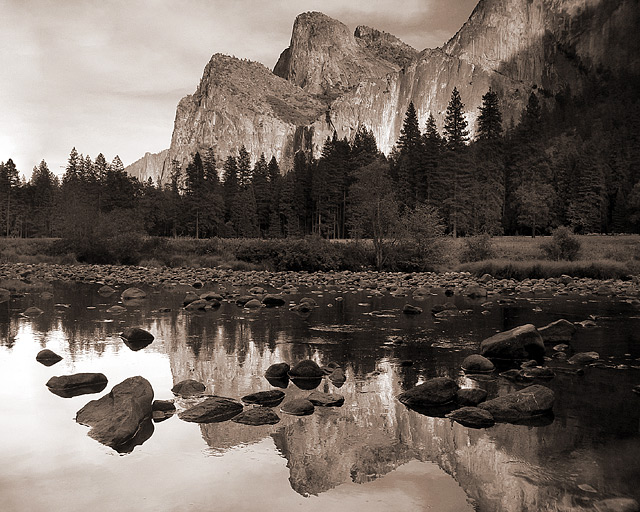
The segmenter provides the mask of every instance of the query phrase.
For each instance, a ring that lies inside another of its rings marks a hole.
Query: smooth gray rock
[[[527,419],[547,413],[552,410],[555,398],[554,392],[550,389],[544,386],[538,385],[531,385],[517,392],[511,393],[482,403],[477,407],[489,411],[493,416],[496,421],[509,422],[515,422]]]
[[[101,373],[78,373],[76,374],[51,377],[46,384],[47,387],[51,389],[70,389],[78,387],[107,385],[107,377]]]
[[[476,407],[463,407],[446,415],[446,417],[451,419],[465,426],[475,428],[486,428],[491,427],[495,424],[495,420],[489,411]]]
[[[126,301],[127,300],[143,299],[146,298],[146,292],[138,288],[131,287],[124,290],[121,295],[121,298]]]
[[[277,363],[272,365],[266,370],[265,375],[266,378],[283,379],[288,378],[288,373],[290,370],[289,364],[285,363]]]
[[[412,407],[431,407],[443,405],[452,402],[456,397],[458,386],[456,382],[449,378],[445,377],[438,377],[429,380],[405,392],[398,395],[398,400],[405,405]]]
[[[313,413],[315,409],[314,404],[307,399],[299,398],[290,400],[282,404],[281,409],[282,412],[287,414],[294,415],[298,416],[309,415]]]
[[[263,391],[250,394],[242,397],[242,402],[248,404],[263,405],[261,406],[271,407],[279,405],[285,397],[285,393],[279,390],[269,390],[267,391]]]
[[[210,397],[197,405],[179,414],[179,418],[187,422],[204,423],[214,423],[226,421],[232,418],[244,410],[242,404],[232,399],[223,397]]]
[[[538,329],[539,334],[541,335],[545,343],[570,342],[575,332],[576,332],[576,328],[574,324],[565,319],[560,319]]]
[[[196,396],[200,395],[205,392],[206,387],[204,384],[192,379],[187,379],[177,383],[172,387],[171,391],[175,394],[183,397]]]
[[[543,358],[545,353],[544,341],[533,324],[527,324],[504,332],[499,333],[484,340],[480,346],[481,355],[485,357],[493,359],[514,360],[525,360],[534,359],[540,362]]]
[[[589,364],[598,360],[600,356],[597,352],[581,352],[575,354],[567,360],[572,364],[580,364],[582,365]]]
[[[317,363],[311,360],[305,360],[298,363],[292,368],[290,369],[289,374],[290,377],[296,379],[315,379],[323,377],[324,373]]]
[[[286,304],[286,302],[282,296],[273,294],[268,294],[262,299],[262,303],[267,307],[275,307],[282,306]]]
[[[61,356],[49,349],[42,349],[36,356],[36,360],[40,363],[46,366],[51,366],[55,364],[63,359]]]
[[[280,417],[271,409],[267,407],[256,407],[245,410],[236,416],[232,418],[232,421],[237,423],[254,426],[267,425],[271,425],[276,424],[280,421]]]
[[[492,372],[495,368],[494,364],[490,360],[485,357],[478,354],[472,354],[464,359],[461,366],[463,370],[467,373],[488,373]]]

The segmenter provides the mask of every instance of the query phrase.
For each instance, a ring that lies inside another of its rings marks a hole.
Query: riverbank
[[[88,245],[92,250],[57,239],[0,239],[0,263],[73,265],[84,262],[95,263],[122,263],[157,269],[201,268],[246,271],[362,271],[372,269],[374,258],[371,241],[328,241],[317,238],[268,240],[250,239],[214,239],[200,240],[183,238],[173,239],[124,237]],[[590,235],[575,237],[582,248],[574,261],[552,261],[544,254],[543,245],[549,243],[552,237],[492,237],[481,252],[469,253],[470,238],[438,239],[429,255],[418,256],[402,246],[396,248],[385,270],[451,272],[456,271],[469,272],[478,278],[487,273],[497,278],[518,280],[559,278],[564,275],[580,278],[603,279],[630,279],[635,275],[640,275],[640,235]]]

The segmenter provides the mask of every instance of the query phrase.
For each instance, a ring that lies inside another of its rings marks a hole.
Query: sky
[[[442,46],[470,16],[477,0],[233,0],[0,0],[0,163],[12,158],[21,173],[29,177],[32,168],[44,159],[55,174],[62,175],[71,148],[94,159],[101,151],[109,162],[118,154],[126,166],[149,152],[155,153],[169,147],[177,103],[182,97],[195,91],[205,66],[214,53],[223,53],[260,62],[272,69],[281,53],[289,44],[293,22],[298,14],[308,11],[320,11],[343,22],[352,30],[361,23],[395,35],[418,50]]]

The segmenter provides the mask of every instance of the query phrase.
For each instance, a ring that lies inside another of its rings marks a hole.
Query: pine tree
[[[423,155],[422,135],[420,131],[417,115],[413,102],[410,101],[397,144],[398,152],[398,159],[396,163],[398,179],[398,197],[402,205],[406,208],[413,208],[417,201],[422,201],[426,195],[426,188],[424,170],[422,159]]]
[[[32,189],[32,209],[35,219],[34,223],[35,225],[36,234],[40,236],[51,236],[53,231],[52,218],[54,214],[55,198],[57,186],[57,180],[43,159],[38,166],[34,168],[30,182]]]
[[[497,93],[490,88],[488,92],[482,97],[482,106],[479,107],[480,113],[478,120],[477,138],[481,141],[495,141],[500,139],[503,131],[502,126],[502,114],[499,105],[499,101]]]
[[[442,150],[442,139],[438,131],[435,119],[431,113],[427,121],[423,138],[423,154],[424,176],[424,197],[423,201],[430,203],[446,196],[445,185],[442,181],[441,177],[437,172]]]
[[[15,198],[20,182],[19,174],[14,162],[10,157],[4,164],[0,165],[0,201],[2,201],[2,212],[4,223],[5,236],[9,237],[11,229],[15,214],[14,209],[16,201]]]
[[[268,234],[269,238],[276,238],[282,235],[280,212],[280,200],[282,185],[282,178],[277,160],[273,155],[269,162],[268,167],[269,195],[269,229]]]
[[[464,116],[464,106],[457,88],[454,87],[446,113],[444,129],[447,147],[455,151],[459,149],[467,143],[469,138],[468,125],[467,121]]]
[[[261,236],[266,236],[269,230],[270,212],[270,199],[269,172],[268,166],[265,157],[263,152],[254,166],[252,184],[255,197],[257,218]]]
[[[238,151],[237,163],[238,183],[241,188],[247,187],[251,181],[251,162],[250,155],[243,144]]]

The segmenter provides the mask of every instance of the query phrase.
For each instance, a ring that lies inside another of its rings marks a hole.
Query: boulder
[[[202,294],[201,294],[199,298],[205,300],[213,302],[216,302],[216,300],[219,304],[223,299],[222,295],[218,293],[214,292],[206,292]]]
[[[454,380],[446,377],[438,377],[429,380],[401,394],[397,397],[400,402],[410,407],[431,407],[443,405],[452,402],[456,397],[458,386]]]
[[[577,353],[568,359],[568,362],[572,364],[579,364],[583,365],[592,363],[598,360],[600,356],[597,352],[583,352]]]
[[[118,314],[122,313],[126,311],[126,308],[122,306],[118,305],[114,305],[112,306],[106,310],[107,313],[112,314]]]
[[[324,373],[317,363],[311,360],[304,360],[295,365],[289,372],[289,376],[293,379],[317,379],[323,377]]]
[[[507,422],[517,422],[548,413],[552,410],[555,398],[553,391],[545,386],[537,385],[531,385],[517,392],[511,393],[479,404],[479,408],[489,411],[493,416],[496,421]]]
[[[98,294],[99,294],[106,297],[106,296],[110,296],[116,292],[116,290],[110,286],[106,285],[104,285],[98,289]]]
[[[179,414],[180,419],[190,422],[201,423],[214,423],[226,421],[232,418],[244,410],[242,404],[230,398],[220,397],[209,397],[197,405]]]
[[[421,314],[423,312],[422,308],[413,305],[406,303],[408,304],[405,304],[402,310],[403,314],[414,315]]]
[[[247,303],[252,300],[256,300],[260,301],[255,296],[251,295],[244,295],[246,296],[241,296],[236,298],[236,301],[235,301],[237,305],[243,307]]]
[[[184,309],[188,311],[204,311],[212,307],[211,302],[203,299],[197,299],[190,302],[184,306]]]
[[[108,381],[106,376],[101,373],[78,373],[76,374],[51,377],[46,384],[47,387],[52,390],[66,390],[74,388],[100,386],[104,389]]]
[[[318,305],[315,299],[308,297],[303,297],[299,302],[300,306],[302,304],[307,304],[311,307],[317,307]]]
[[[140,429],[145,419],[150,419],[152,412],[153,390],[150,383],[140,375],[126,379],[115,387],[106,395],[100,399],[91,401],[77,412],[76,422],[93,427],[89,432],[89,436],[106,445],[117,449],[133,440]]]
[[[138,351],[152,343],[154,339],[154,335],[143,329],[134,327],[125,329],[120,335],[126,345],[133,351]]]
[[[268,294],[262,299],[262,303],[267,307],[272,307],[283,306],[286,302],[282,296],[273,294]]]
[[[285,397],[285,393],[279,390],[271,390],[267,391],[263,391],[250,394],[242,397],[242,402],[247,404],[251,404],[260,405],[268,407],[273,407],[279,405]]]
[[[324,392],[314,391],[307,398],[314,406],[329,407],[341,407],[344,403],[344,396],[338,394],[322,393]]]
[[[277,363],[273,364],[266,370],[265,375],[266,378],[277,379],[288,379],[288,373],[290,369],[289,364],[285,363]]]
[[[192,379],[187,379],[177,383],[172,387],[171,391],[175,394],[183,397],[196,396],[203,394],[206,388],[204,384]]]
[[[271,409],[267,407],[253,407],[255,408],[248,409],[242,412],[233,418],[232,421],[237,423],[254,426],[267,425],[272,425],[276,424],[280,421],[280,417]]]
[[[552,369],[548,367],[543,367],[537,366],[535,367],[529,367],[521,369],[523,377],[531,379],[551,379],[555,377],[555,373]]]
[[[261,307],[262,303],[257,299],[251,299],[244,304],[243,307],[247,309],[257,309]]]
[[[431,309],[432,314],[435,315],[439,313],[441,313],[445,311],[457,311],[458,307],[454,304],[450,302],[446,302],[448,303],[434,305]]]
[[[483,287],[479,286],[472,286],[474,285],[466,287],[463,294],[471,298],[476,298],[487,297],[487,289]]]
[[[158,422],[163,421],[167,419],[172,416],[176,412],[176,408],[173,402],[168,400],[155,400],[152,404],[152,417],[153,421]]]
[[[495,368],[494,364],[488,359],[480,355],[476,354],[472,354],[464,359],[461,366],[463,370],[467,373],[488,373],[492,372]]]
[[[486,410],[476,407],[463,407],[446,415],[446,417],[451,419],[467,427],[476,428],[486,428],[491,427],[496,423],[491,413]]]
[[[183,300],[183,307],[185,307],[194,302],[200,300],[200,296],[194,292],[190,291],[188,291],[185,296]]]
[[[542,337],[544,343],[550,343],[566,342],[571,341],[573,335],[576,331],[576,328],[574,324],[564,319],[559,319],[537,330]]]
[[[332,372],[328,377],[331,382],[335,386],[339,388],[344,384],[346,380],[346,376],[344,370],[341,368],[335,368]]]
[[[313,307],[309,304],[305,302],[298,304],[290,308],[291,310],[292,311],[300,313],[308,313],[312,311]]]
[[[484,401],[487,397],[487,393],[484,389],[476,388],[462,388],[457,391],[456,402],[461,406],[475,406]]]
[[[514,360],[525,360],[534,359],[538,361],[542,361],[545,351],[544,343],[542,338],[533,324],[527,324],[504,332],[499,333],[484,340],[480,346],[481,355],[491,359]]]
[[[309,415],[313,413],[315,409],[314,404],[307,399],[299,398],[290,400],[282,404],[281,411],[284,413],[298,416]]]
[[[63,359],[62,357],[51,350],[47,349],[42,349],[36,356],[36,360],[40,363],[46,366],[51,366]]]
[[[142,289],[131,287],[124,290],[121,295],[122,300],[126,301],[127,300],[131,300],[142,299],[146,298],[146,294]]]

